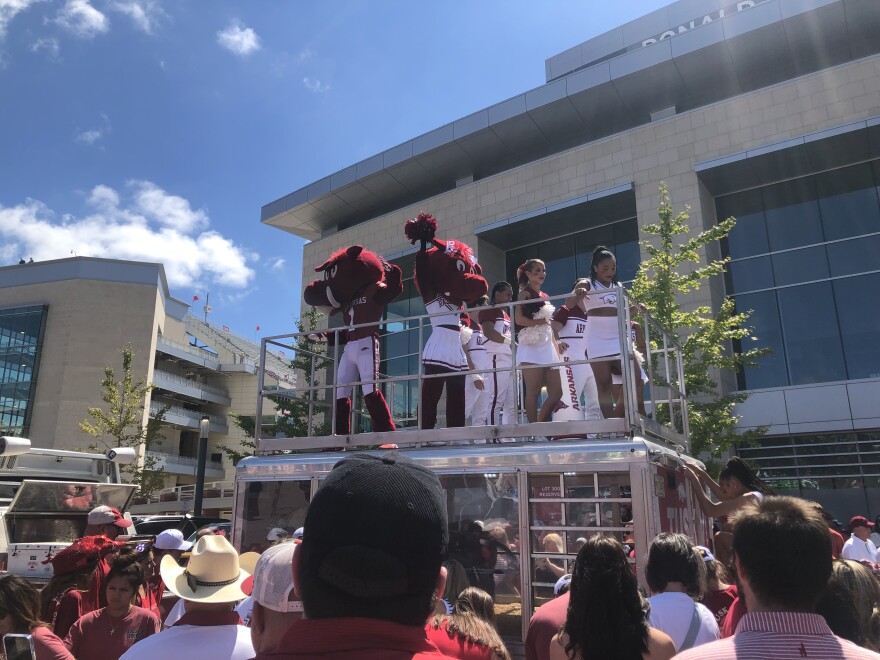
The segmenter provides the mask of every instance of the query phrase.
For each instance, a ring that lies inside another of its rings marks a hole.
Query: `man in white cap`
[[[252,611],[249,622],[252,641],[256,652],[268,652],[278,648],[282,637],[293,623],[301,619],[303,615],[302,602],[295,596],[292,572],[292,561],[299,544],[292,541],[285,541],[267,549],[260,557],[256,565],[252,579]]]
[[[248,660],[255,655],[248,628],[240,625],[239,615],[233,610],[234,604],[248,595],[243,591],[243,583],[250,578],[253,565],[257,557],[253,552],[241,557],[225,538],[218,535],[209,535],[199,539],[193,548],[187,568],[180,567],[172,556],[163,557],[160,573],[167,589],[185,601],[185,613],[173,626],[134,645],[122,657],[126,660],[189,660],[194,657]]]
[[[267,540],[274,543],[290,537],[290,534],[282,528],[276,527],[270,530],[267,535]]]
[[[106,506],[98,506],[88,513],[84,537],[95,536],[103,536],[114,541],[120,534],[132,526],[132,521],[125,518],[119,510],[114,507]],[[110,569],[109,561],[115,553],[105,555],[100,559],[90,582],[88,592],[83,598],[89,611],[96,610],[107,606],[105,589],[107,575]]]

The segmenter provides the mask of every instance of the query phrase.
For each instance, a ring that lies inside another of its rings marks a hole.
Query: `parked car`
[[[184,537],[192,535],[199,529],[206,526],[225,523],[230,524],[225,520],[220,518],[200,516],[196,517],[188,515],[158,515],[133,518],[137,535],[149,535],[154,536],[167,529],[176,529],[181,531]]]

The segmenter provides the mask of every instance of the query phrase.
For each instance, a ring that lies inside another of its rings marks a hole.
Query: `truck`
[[[712,545],[712,521],[701,512],[682,467],[688,464],[703,465],[688,454],[687,402],[679,347],[675,339],[644,312],[639,320],[646,335],[646,415],[637,412],[632,341],[622,339],[620,357],[572,360],[567,365],[614,359],[622,365],[625,417],[594,420],[580,419],[535,423],[519,419],[506,424],[457,428],[419,429],[419,410],[411,427],[377,434],[360,424],[362,432],[346,436],[321,434],[321,429],[332,428],[333,393],[332,378],[340,355],[336,346],[318,352],[298,334],[264,338],[261,350],[281,351],[296,356],[304,377],[291,390],[263,390],[261,376],[256,427],[256,455],[241,460],[236,469],[232,540],[243,551],[264,548],[267,531],[275,526],[291,531],[303,525],[309,503],[336,462],[352,450],[378,452],[392,442],[402,454],[438,474],[446,499],[450,539],[449,558],[459,563],[472,583],[494,596],[497,628],[514,656],[521,656],[529,621],[536,608],[553,598],[557,576],[571,572],[577,553],[586,538],[597,533],[616,537],[628,550],[633,569],[643,585],[646,553],[651,540],[660,532],[680,532],[705,545]],[[307,437],[261,437],[260,431],[278,409],[295,403],[307,416]],[[431,326],[428,316],[383,322],[380,333],[383,338],[416,330],[422,342]],[[412,373],[394,377],[382,375],[374,382],[395,402],[394,389],[409,381],[420,385],[427,377],[420,365]],[[622,288],[618,306],[621,338],[630,338],[630,304]],[[263,401],[275,411],[262,417]]]

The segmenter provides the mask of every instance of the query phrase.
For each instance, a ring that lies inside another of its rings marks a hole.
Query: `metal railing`
[[[199,460],[195,457],[189,457],[167,454],[162,452],[150,451],[146,451],[145,455],[156,460],[171,464],[188,466],[195,468]],[[209,459],[206,463],[207,467],[214,469],[223,469],[222,461],[214,461]]]
[[[209,361],[220,363],[221,361],[219,354],[193,345],[172,340],[160,335],[157,339],[157,344],[164,344]]]
[[[156,369],[154,372],[154,383],[159,384],[155,381],[165,380],[172,383],[176,383],[182,386],[200,389],[224,398],[230,398],[229,393],[223,389],[207,385],[196,380],[177,375],[164,371]]]
[[[162,408],[166,408],[166,415],[174,415],[191,420],[198,426],[202,417],[207,416],[212,424],[223,426],[228,426],[228,421],[226,417],[217,415],[200,413],[201,412],[189,410],[178,406],[167,405],[160,401],[152,401],[150,405],[150,415],[155,416]]]
[[[515,401],[520,401],[521,378],[523,371],[548,367],[563,368],[611,361],[620,365],[624,416],[603,419],[542,422],[523,421],[520,405],[517,421],[511,424],[454,428],[422,429],[423,406],[417,409],[417,429],[403,429],[393,432],[336,435],[336,422],[334,414],[336,387],[344,385],[332,383],[343,351],[338,340],[312,351],[301,347],[306,338],[314,339],[315,333],[300,333],[263,338],[261,352],[284,350],[309,364],[309,373],[300,375],[308,385],[299,385],[288,390],[264,390],[264,371],[258,373],[257,430],[257,453],[288,450],[367,446],[389,443],[412,445],[463,441],[601,434],[630,435],[637,431],[688,449],[689,429],[681,348],[676,337],[661,327],[649,313],[636,306],[623,286],[617,289],[617,318],[620,349],[618,355],[564,360],[548,364],[517,364],[515,340],[511,345],[511,366],[503,369],[510,372]],[[299,438],[263,438],[260,434],[264,400],[272,396],[272,405],[298,404],[305,412],[309,435]],[[431,316],[448,316],[451,312],[439,312],[322,331],[327,336],[356,328],[377,328],[381,338],[417,331],[419,346],[423,347],[431,330]],[[637,404],[635,351],[630,330],[634,315],[644,332],[647,351],[643,365],[647,373],[645,404],[646,415],[639,412]],[[433,378],[445,378],[450,374],[425,374],[419,352],[418,372],[397,376],[386,376],[343,384],[356,389],[368,384],[386,390],[405,383],[416,383],[420,402],[423,382]],[[467,309],[471,313],[502,307],[513,320],[516,307],[536,302],[525,300],[493,306]],[[457,374],[490,374],[501,369],[471,369]],[[558,305],[571,297],[571,293],[543,299]],[[330,430],[329,435],[317,435],[314,430],[319,426]],[[321,375],[326,375],[325,383],[316,382]],[[403,328],[389,331],[389,325]]]
[[[156,491],[147,499],[146,504],[153,504],[163,502],[187,501],[195,499],[195,484],[188,484]],[[216,481],[207,483],[203,486],[205,491],[220,491],[220,497],[232,497],[234,493],[234,482],[230,481]]]

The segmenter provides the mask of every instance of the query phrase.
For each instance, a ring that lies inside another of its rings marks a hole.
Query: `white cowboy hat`
[[[167,589],[184,600],[208,603],[219,603],[232,602],[244,599],[247,595],[242,589],[242,583],[250,576],[259,554],[255,553],[245,553],[240,557],[234,548],[224,537],[216,535],[208,535],[199,539],[194,546],[187,567],[180,567],[172,556],[163,557],[160,568],[160,574]]]

